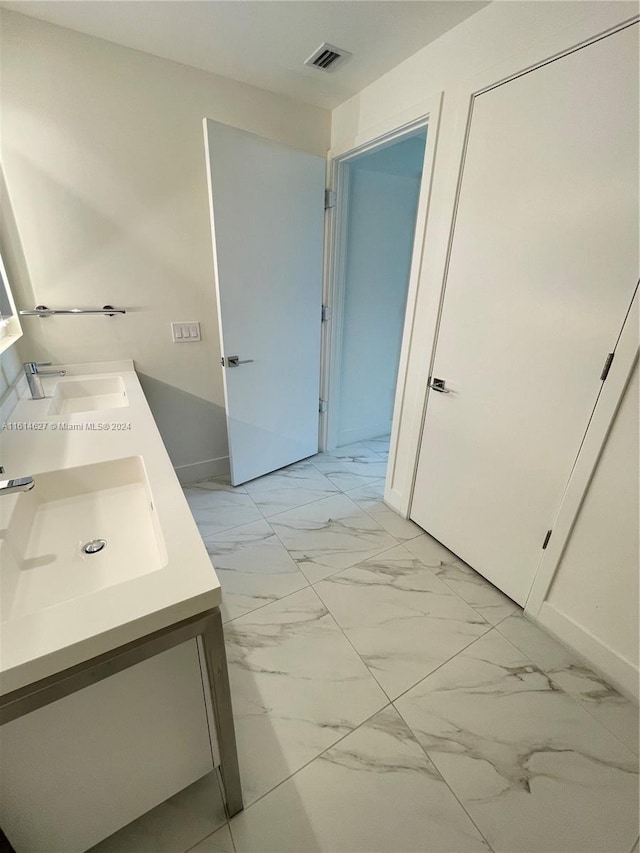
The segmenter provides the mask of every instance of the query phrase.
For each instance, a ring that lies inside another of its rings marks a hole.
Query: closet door
[[[607,355],[613,351],[638,279],[638,24],[632,25],[475,97],[465,158],[431,386],[444,379],[446,392],[429,389],[411,518],[520,604],[524,602],[602,384],[601,376]]]

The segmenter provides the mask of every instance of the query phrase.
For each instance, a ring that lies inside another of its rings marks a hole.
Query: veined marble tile
[[[320,453],[310,459],[313,460],[326,456],[330,456],[334,458],[349,459],[354,461],[365,458],[373,458],[374,452],[365,446],[365,442],[356,442],[336,448],[329,453]]]
[[[361,486],[349,490],[346,494],[364,508],[370,507],[375,509],[378,504],[383,501],[384,494],[385,478],[379,478]]]
[[[597,853],[622,853],[631,847],[638,833],[638,790],[637,757],[559,688],[494,628],[395,702],[397,708],[496,853]]]
[[[368,449],[371,450],[384,459],[388,459],[388,457],[390,446],[390,435],[384,435],[386,436],[381,436],[371,439],[364,440],[360,443]]]
[[[595,673],[586,663],[542,629],[523,616],[514,614],[498,625],[498,630],[532,660],[566,692],[573,697],[594,717],[638,754],[639,716],[638,705],[623,696],[603,678]]]
[[[278,536],[306,576],[312,583],[396,545],[397,541],[391,536],[370,516],[345,495],[339,494],[280,514],[271,518],[270,523]]]
[[[311,459],[314,466],[342,491],[352,489],[362,485],[366,485],[386,475],[387,462],[381,456],[370,450],[362,444],[355,444],[347,447],[337,449],[328,453],[321,453]]]
[[[225,825],[211,835],[204,839],[194,847],[190,848],[189,853],[236,853],[231,836],[229,826]]]
[[[316,591],[389,697],[395,698],[491,628],[480,615],[456,595],[411,553],[401,545],[317,583]]]
[[[424,533],[423,529],[408,519],[404,519],[383,502],[385,479],[379,479],[367,485],[348,491],[347,495],[374,518],[386,530],[399,541],[405,541],[416,537]]]
[[[222,586],[223,597],[222,606],[223,618],[227,621],[292,593],[308,585],[308,581],[265,520],[246,524],[203,540]]]
[[[431,569],[442,580],[455,592],[483,616],[489,622],[494,625],[510,614],[521,611],[518,605],[498,590],[487,580],[425,532],[424,535],[410,540],[406,543],[408,548]]]
[[[363,440],[359,443],[376,452],[387,450],[389,450],[391,437],[390,433]]]
[[[217,481],[207,481],[196,485],[184,488],[184,493],[198,527],[203,538],[211,536],[221,531],[264,518],[243,487],[233,487]]]
[[[326,478],[311,462],[303,461],[277,471],[245,484],[247,492],[266,517],[324,498],[339,491],[338,487]]]
[[[312,589],[308,588],[226,624],[225,629],[241,773],[246,805],[250,803],[282,781],[385,705],[387,698]]]
[[[120,830],[91,849],[91,853],[183,853],[227,821],[215,770]]]
[[[387,707],[246,811],[232,820],[231,829],[238,853],[401,853],[430,850],[434,853],[463,853],[489,849],[466,814],[395,710]]]

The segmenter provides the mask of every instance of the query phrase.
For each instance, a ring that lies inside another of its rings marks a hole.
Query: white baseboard
[[[230,471],[229,457],[225,456],[217,458],[181,466],[174,467],[176,474],[181,485],[185,485],[196,482],[220,476],[228,475]]]
[[[637,703],[638,700],[640,682],[638,668],[630,661],[608,646],[565,614],[555,608],[548,602],[544,602],[535,620],[560,641],[573,649],[586,659],[593,667],[621,692]]]

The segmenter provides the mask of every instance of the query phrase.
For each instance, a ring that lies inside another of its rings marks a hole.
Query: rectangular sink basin
[[[46,473],[35,476],[35,486],[30,492],[20,493],[14,505],[9,497],[3,498],[3,528],[0,532],[0,616],[3,621],[15,619],[141,576],[160,569],[168,562],[165,547],[141,457],[135,456]],[[102,548],[95,540],[106,542]]]
[[[64,415],[124,407],[129,405],[125,390],[124,382],[120,376],[110,377],[62,380],[56,384],[49,410],[49,415]]]

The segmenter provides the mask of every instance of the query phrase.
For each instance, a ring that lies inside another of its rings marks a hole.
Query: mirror
[[[0,255],[0,354],[7,349],[21,337],[22,331],[14,300],[11,291],[7,274],[1,254]]]

